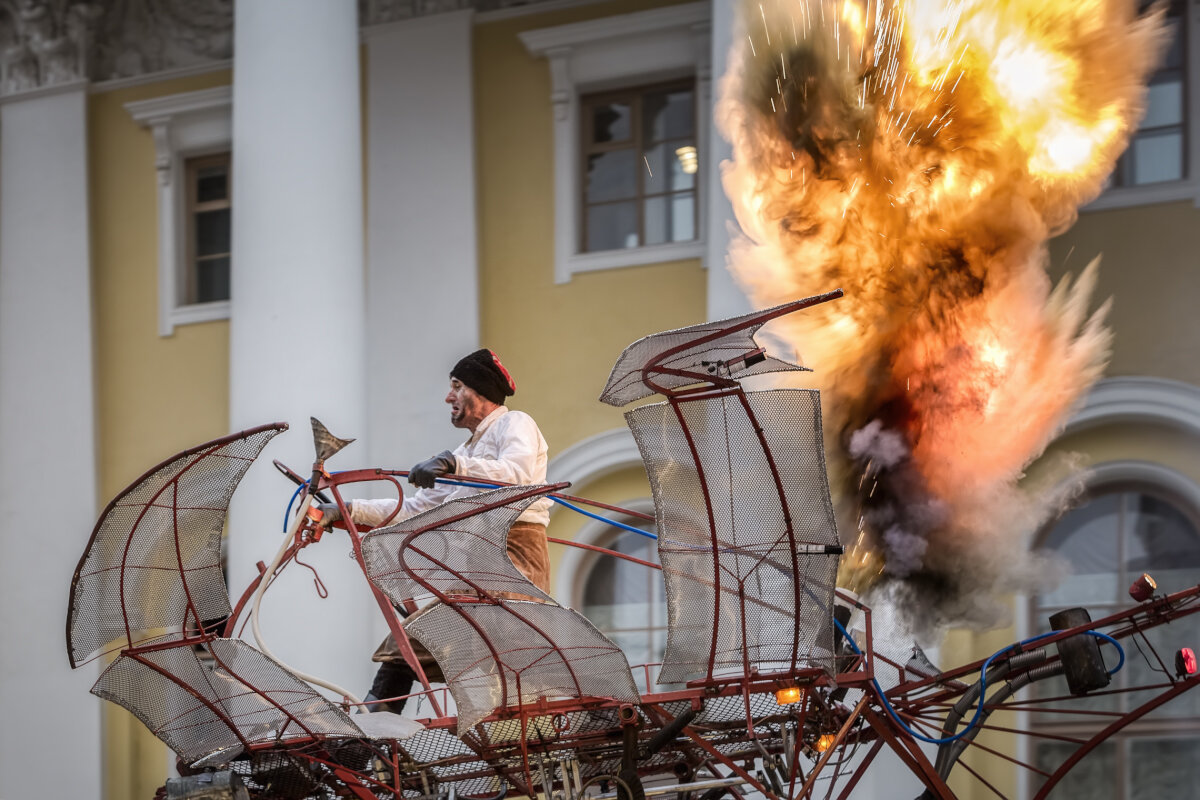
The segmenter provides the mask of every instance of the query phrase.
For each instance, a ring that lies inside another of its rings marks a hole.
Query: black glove
[[[328,528],[342,519],[341,511],[336,503],[321,503],[316,508],[323,514],[318,524],[323,527]]]
[[[408,478],[409,482],[420,488],[432,488],[435,484],[436,478],[456,471],[456,458],[451,452],[447,450],[425,461],[419,463],[410,469]]]

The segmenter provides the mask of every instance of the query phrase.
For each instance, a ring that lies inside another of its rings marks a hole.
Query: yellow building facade
[[[59,635],[72,571],[99,507],[146,469],[176,451],[244,427],[284,417],[294,426],[284,461],[304,468],[307,413],[361,444],[339,456],[338,468],[372,465],[402,468],[458,441],[441,408],[446,373],[457,357],[480,345],[500,353],[519,387],[510,405],[537,419],[551,447],[551,478],[573,480],[572,494],[650,511],[648,482],[620,413],[596,399],[621,349],[643,335],[732,314],[748,306],[723,269],[730,211],[720,195],[719,164],[728,151],[711,124],[711,104],[735,25],[730,1],[550,0],[527,3],[341,3],[316,25],[316,0],[272,0],[250,11],[211,1],[181,13],[168,2],[89,23],[106,44],[88,55],[56,4],[33,2],[41,16],[0,3],[0,29],[33,55],[41,42],[64,40],[75,61],[61,69],[40,56],[7,56],[0,104],[0,440],[17,442],[0,461],[5,507],[19,509],[0,538],[5,597],[0,798],[33,796],[66,759],[70,797],[151,798],[169,773],[167,748],[126,711],[86,694],[99,665],[69,674]],[[1194,266],[1200,235],[1200,188],[1191,166],[1200,156],[1200,127],[1194,114],[1183,118],[1184,166],[1174,180],[1109,192],[1051,247],[1050,272],[1056,277],[1103,253],[1099,297],[1113,297],[1114,357],[1104,380],[1029,478],[1059,481],[1057,453],[1075,452],[1094,496],[1117,490],[1165,497],[1200,526],[1200,273]],[[674,82],[690,87],[699,157],[693,191],[694,226],[653,245],[642,218],[640,239],[613,257],[588,250],[576,226],[587,202],[578,141],[592,95]],[[196,259],[196,210],[187,202],[189,160],[231,152],[225,187],[232,210],[232,298],[190,303],[184,287]],[[274,543],[254,532],[276,524],[292,488],[265,470],[250,476],[230,520],[230,590],[237,593]],[[242,202],[259,214],[287,205],[298,242],[335,216],[344,237],[324,262],[270,256],[271,220],[244,214]],[[952,633],[940,652],[944,664],[977,658],[1033,630],[1035,601],[1018,597],[1009,631]],[[324,630],[371,609],[347,589],[310,622],[281,620],[283,650],[304,653]],[[364,620],[321,655],[355,685],[369,679],[368,656],[382,625]],[[591,559],[553,545],[554,591],[565,604],[588,609]],[[255,47],[286,34],[314,72],[269,88],[280,76]],[[559,510],[550,535],[612,545],[611,530]],[[327,97],[346,108],[333,132],[293,122],[311,99]],[[337,188],[318,176],[339,170],[325,143],[355,141],[360,174]],[[294,143],[299,153],[276,173],[297,181],[274,197],[264,162],[273,149],[284,159]],[[278,100],[281,124],[267,136],[246,128],[249,112],[271,114]],[[628,632],[631,649],[649,654],[662,640],[646,624]],[[1145,729],[1150,738],[1191,735],[1191,718]],[[1183,72],[1189,99],[1198,97],[1195,47]],[[999,786],[1016,786],[1026,778],[1010,769],[991,776]],[[1195,8],[1187,6],[1181,35],[1196,31]],[[309,585],[279,592],[309,604]],[[358,286],[359,297],[344,303],[340,285]],[[963,787],[964,798],[989,796],[977,784]],[[263,280],[246,283],[246,262]],[[1118,780],[1130,781],[1127,753]]]

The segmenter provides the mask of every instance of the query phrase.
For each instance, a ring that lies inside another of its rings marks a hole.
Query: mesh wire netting
[[[781,306],[741,316],[658,333],[643,338],[628,346],[618,359],[599,399],[608,404],[620,407],[657,393],[643,382],[643,368],[666,352],[678,347],[684,348],[661,362],[660,366],[702,374],[719,374],[719,364],[758,348],[753,335]],[[807,369],[778,359],[768,357],[757,363],[734,370],[739,378],[762,373]],[[660,387],[674,389],[696,383],[695,379],[655,372],[651,379]],[[761,316],[763,321],[736,332],[719,335],[722,331]],[[715,335],[715,339],[703,341]]]
[[[206,645],[213,661],[202,659],[197,649],[187,645],[121,655],[104,671],[91,692],[126,708],[189,763],[221,750],[231,749],[231,757],[243,740],[251,744],[317,734],[330,737],[363,737],[350,717],[273,660],[241,640],[215,639]]]
[[[405,621],[405,630],[427,647],[441,667],[456,703],[460,731],[470,728],[498,707],[535,702],[538,698],[601,697],[635,703],[640,699],[627,661],[621,650],[578,612],[550,603],[506,600],[497,605],[487,604],[432,605]]]
[[[711,658],[713,675],[741,673],[747,666],[769,671],[809,666],[833,671],[832,603],[838,556],[814,551],[838,543],[823,454],[819,393],[787,389],[647,405],[625,414],[648,470],[654,496],[668,609],[668,641],[659,683],[677,683],[707,675]]]
[[[328,740],[253,752],[227,765],[242,776],[253,798],[325,798],[346,796],[340,785],[372,778],[380,782],[369,786],[377,798],[404,797],[410,800],[445,793],[452,787],[459,798],[495,797],[505,783],[511,796],[520,793],[525,779],[521,745],[524,740],[535,786],[541,789],[541,770],[547,768],[552,786],[562,780],[558,761],[576,759],[582,778],[616,774],[622,769],[622,728],[616,704],[591,709],[528,716],[523,727],[519,717],[482,723],[458,737],[445,728],[430,728],[400,742],[347,740]],[[746,729],[743,697],[707,697],[703,711],[691,722],[692,731],[719,751],[739,760],[761,756],[760,745],[770,753],[782,752],[781,711],[768,694],[750,694],[755,722],[753,739]],[[664,724],[692,707],[689,700],[638,705],[639,772],[645,775],[670,775],[678,762],[702,760],[708,756],[683,733],[657,753],[647,754],[644,748]],[[334,772],[333,765],[340,765],[353,774]],[[397,770],[394,775],[389,766],[394,754]]]
[[[273,437],[287,427],[279,423],[218,440],[171,458],[117,496],[101,516],[73,579],[68,618],[68,645],[72,664],[77,666],[104,649],[129,646],[168,633],[178,636],[229,615],[230,605],[220,565],[221,537],[229,499],[250,464]],[[188,611],[189,596],[195,613]]]
[[[518,595],[552,601],[547,595],[537,588],[514,566],[506,551],[508,530],[523,510],[552,489],[547,486],[515,486],[497,489],[453,500],[396,524],[373,531],[363,538],[362,548],[368,579],[395,603],[429,593],[412,576],[419,577],[444,594],[476,594],[474,587],[493,595]],[[540,489],[541,493],[513,500],[532,489]],[[408,546],[402,544],[411,534]]]

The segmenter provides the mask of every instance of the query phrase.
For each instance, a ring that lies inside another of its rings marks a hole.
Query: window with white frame
[[[1163,63],[1151,78],[1147,92],[1145,114],[1126,151],[1119,161],[1112,180],[1113,187],[1128,187],[1184,180],[1189,174],[1187,146],[1188,122],[1186,43],[1184,32],[1185,4],[1180,0],[1173,0],[1166,8],[1170,37]]]
[[[1190,33],[1199,21],[1200,8],[1183,0],[1168,0],[1165,7],[1169,38],[1158,69],[1151,77],[1147,89],[1145,114],[1130,139],[1129,145],[1118,161],[1105,192],[1084,210],[1099,210],[1154,203],[1192,200],[1200,204],[1200,190],[1194,168],[1200,134],[1191,118],[1200,95],[1200,54]],[[1152,7],[1150,2],[1141,2],[1143,12]]]
[[[647,691],[657,675],[657,668],[651,668],[648,677],[642,666],[660,663],[666,646],[667,623],[664,586],[661,571],[613,556],[594,554],[585,562],[581,571],[579,607],[584,615],[623,650],[633,669],[634,677],[641,691]],[[614,530],[613,534],[599,543],[608,549],[652,563],[659,563],[655,540],[630,531]],[[654,524],[627,518],[621,522],[653,532]]]
[[[548,60],[554,121],[555,241],[555,281],[563,284],[580,272],[702,257],[704,250],[704,188],[699,156],[705,152],[709,126],[696,121],[708,119],[711,101],[710,54],[710,3],[698,2],[524,32],[519,36],[529,53]]]
[[[581,251],[586,252],[694,241],[697,230],[696,174],[698,170],[694,81],[690,80],[585,96],[581,98],[582,146]]]
[[[1168,491],[1151,484],[1127,481],[1095,487],[1041,536],[1041,545],[1068,560],[1073,572],[1053,591],[1036,597],[1031,604],[1032,630],[1045,631],[1049,615],[1066,608],[1085,607],[1095,620],[1129,606],[1128,587],[1143,573],[1151,574],[1163,590],[1180,589],[1200,583],[1200,511]],[[1200,783],[1200,697],[1187,692],[1107,739],[1068,773],[1055,790],[1055,797],[1100,797],[1127,800],[1150,797],[1190,795]],[[1148,649],[1138,645],[1137,636],[1126,639],[1126,666],[1115,674],[1110,689],[1071,704],[1069,710],[1032,713],[1028,722],[1036,741],[1032,760],[1042,771],[1051,772],[1076,750],[1077,742],[1088,738],[1115,719],[1109,714],[1127,711],[1145,701],[1144,692],[1121,692],[1122,688],[1166,682],[1162,666]],[[1200,616],[1188,616],[1169,626],[1159,626],[1145,633],[1159,655],[1169,657],[1181,644],[1200,641]],[[1052,698],[1070,695],[1064,679],[1060,677],[1036,683],[1038,697]],[[1116,654],[1107,643],[1100,646],[1107,664],[1116,664]],[[1031,776],[1030,795],[1041,785],[1040,775]]]
[[[154,143],[158,198],[158,223],[159,335],[170,336],[178,325],[229,318],[229,229],[231,176],[229,151],[232,143],[231,88],[226,86],[128,103],[125,107],[135,121],[149,129]]]

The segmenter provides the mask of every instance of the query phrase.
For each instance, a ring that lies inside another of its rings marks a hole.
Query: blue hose
[[[955,741],[963,737],[977,725],[986,701],[986,673],[992,661],[1014,647],[1026,645],[1051,636],[1058,632],[1047,632],[1021,641],[1013,645],[1009,645],[994,653],[985,660],[980,671],[980,692],[974,715],[962,730],[955,735],[939,739],[928,737],[912,729],[896,712],[876,679],[872,677],[872,682],[887,712],[900,727],[915,739],[924,742],[938,745]],[[1119,664],[1107,674],[1111,675],[1120,670],[1125,662],[1124,650],[1114,638],[1098,631],[1087,631],[1086,633],[1109,642],[1115,646],[1120,656]],[[854,652],[861,656],[862,652],[841,623],[835,618],[834,623]]]
[[[587,511],[563,499],[551,496],[549,499],[578,513],[620,529],[626,530],[657,541],[658,536],[653,533],[616,521],[598,514]],[[457,486],[485,488],[505,488],[500,485],[477,481],[464,481],[445,479],[437,479],[438,483]]]

